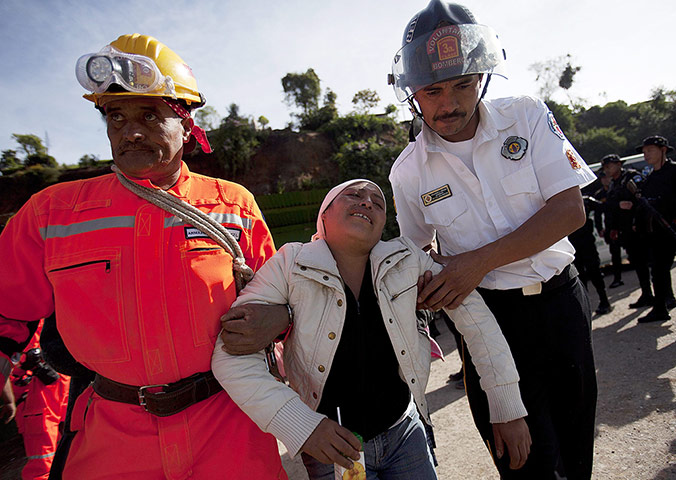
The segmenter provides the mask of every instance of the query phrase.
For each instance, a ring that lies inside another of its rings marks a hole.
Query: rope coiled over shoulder
[[[160,208],[172,214],[191,225],[210,237],[233,257],[233,270],[237,292],[241,291],[249,280],[253,278],[254,272],[246,263],[241,249],[236,239],[219,223],[197,208],[163,190],[149,188],[138,184],[125,177],[115,165],[112,169],[123,186],[133,193]]]

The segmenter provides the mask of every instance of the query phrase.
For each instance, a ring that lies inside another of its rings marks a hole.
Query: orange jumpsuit
[[[85,366],[114,381],[137,386],[171,383],[209,369],[213,347],[220,328],[219,317],[228,310],[236,295],[230,256],[209,237],[130,192],[111,175],[54,185],[33,196],[9,223],[0,237],[0,335],[19,342],[26,329],[24,322],[56,313],[57,327],[72,356]],[[274,437],[264,433],[238,408],[224,390],[170,417],[155,417],[138,406],[104,400],[89,387],[75,402],[70,429],[77,430],[64,470],[64,479],[270,479],[285,478]],[[228,228],[238,241],[249,266],[255,271],[275,252],[271,235],[251,194],[238,184],[194,174],[183,163],[179,180],[168,192],[199,208]],[[154,188],[148,180],[136,182]],[[0,381],[4,370],[0,356]]]
[[[19,432],[23,438],[27,461],[22,471],[22,480],[47,480],[59,437],[59,423],[65,417],[68,397],[69,377],[61,375],[56,382],[46,385],[41,380],[34,376],[28,384],[24,386],[16,385],[16,380],[20,380],[26,372],[18,367],[11,373],[15,380],[12,385],[17,404],[16,420]],[[24,351],[34,348],[39,348],[39,338],[42,327],[42,322]],[[25,393],[25,400],[20,400]]]

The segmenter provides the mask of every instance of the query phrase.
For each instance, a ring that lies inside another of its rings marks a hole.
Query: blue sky
[[[312,66],[323,83],[337,93],[339,110],[344,114],[352,110],[351,97],[362,88],[376,90],[381,98],[380,109],[397,100],[385,80],[408,20],[427,4],[427,0],[331,0],[241,1],[219,0],[168,1],[2,0],[0,4],[0,59],[4,69],[0,81],[4,111],[0,119],[0,150],[16,148],[11,133],[32,133],[48,140],[50,153],[61,163],[75,164],[84,153],[111,158],[104,124],[90,103],[80,98],[84,92],[73,75],[78,56],[98,50],[122,34],[135,32],[152,35],[173,49],[190,65],[209,104],[224,116],[230,103],[238,103],[242,114],[268,117],[273,128],[283,128],[290,120],[291,109],[283,102],[281,79],[287,72],[303,72]],[[507,52],[509,80],[496,78],[489,87],[488,98],[522,94],[537,95],[535,73],[528,67],[534,63],[570,54],[574,64],[582,66],[571,93],[592,105],[621,99],[631,103],[647,100],[655,86],[676,89],[676,63],[673,59],[674,36],[671,32],[676,19],[671,2],[664,0],[631,1],[627,0],[549,0],[465,0],[480,22],[492,26],[498,33]],[[400,119],[409,116],[402,106]]]

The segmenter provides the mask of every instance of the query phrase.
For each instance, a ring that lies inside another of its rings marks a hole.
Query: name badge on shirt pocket
[[[444,199],[453,196],[452,192],[448,184],[428,192],[423,194],[422,193],[421,198],[423,203],[426,207]]]
[[[209,236],[198,229],[198,228],[190,226],[184,227],[185,233],[185,239],[202,238],[210,238]],[[234,228],[229,228],[225,227],[228,232],[235,238],[235,240],[239,242],[241,237],[241,230]]]

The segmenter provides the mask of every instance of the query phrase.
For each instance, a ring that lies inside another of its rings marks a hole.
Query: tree
[[[375,90],[365,89],[357,92],[353,97],[352,102],[360,113],[369,113],[371,109],[375,108],[380,101],[380,98]]]
[[[551,100],[553,95],[559,88],[563,89],[569,101],[570,105],[577,109],[581,103],[580,99],[572,97],[569,91],[573,84],[575,75],[580,71],[582,67],[573,65],[571,54],[561,56],[541,62],[536,62],[528,68],[536,73],[536,82],[539,83],[539,95],[546,101]]]
[[[78,165],[82,167],[84,167],[95,166],[99,160],[100,160],[98,156],[93,154],[84,154],[79,160]]]
[[[254,154],[260,142],[254,123],[251,118],[240,116],[238,104],[232,103],[228,108],[228,114],[221,122],[219,127],[213,131],[210,140],[213,146],[215,156],[228,172],[233,176],[248,170],[249,161]]]
[[[288,105],[293,106],[294,104],[301,109],[303,114],[307,115],[318,108],[320,93],[321,93],[320,84],[320,79],[311,67],[304,73],[289,73],[283,77],[281,81],[285,95],[285,100]]]
[[[262,127],[264,130],[269,123],[269,121],[265,116],[261,115],[258,119],[258,124]]]
[[[195,114],[195,123],[206,131],[210,131],[216,129],[219,125],[221,121],[221,117],[213,106],[206,106],[197,110]]]
[[[18,169],[22,166],[22,161],[15,155],[17,154],[16,150],[8,149],[2,151],[2,156],[0,159],[0,172],[4,173],[7,172]]]
[[[19,149],[27,156],[37,154],[47,155],[47,148],[43,145],[42,141],[38,136],[31,134],[12,134],[12,136],[19,145]]]

